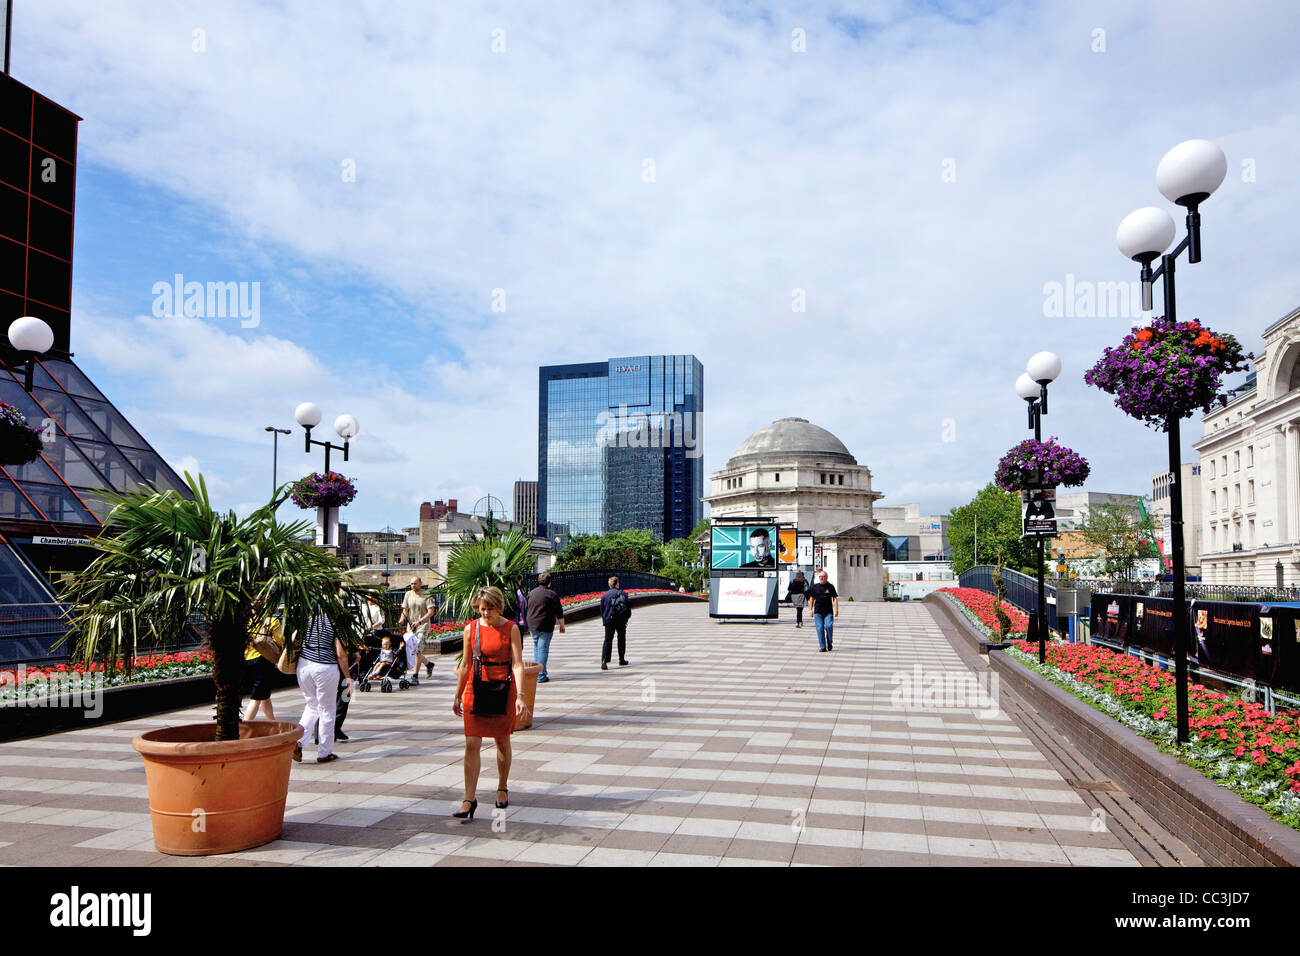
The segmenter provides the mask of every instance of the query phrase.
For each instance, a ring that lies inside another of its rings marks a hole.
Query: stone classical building
[[[811,531],[822,550],[822,564],[841,595],[859,600],[883,600],[883,545],[887,535],[877,528],[872,504],[884,495],[871,489],[871,474],[833,434],[801,418],[783,418],[757,431],[742,443],[725,467],[711,476],[711,493],[706,499],[713,517],[771,517],[782,523],[794,523],[800,531]]]
[[[1201,573],[1206,583],[1292,587],[1300,584],[1300,312],[1298,308],[1264,330],[1264,353],[1256,362],[1255,374],[1203,418],[1204,436],[1194,445],[1200,454]],[[1188,512],[1184,501],[1185,519],[1196,520],[1196,515]]]

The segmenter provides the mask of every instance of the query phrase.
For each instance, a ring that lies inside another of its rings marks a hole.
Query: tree
[[[214,661],[216,741],[236,740],[239,736],[240,682],[245,652],[252,641],[259,606],[274,610],[283,603],[283,634],[305,634],[314,614],[326,615],[346,646],[361,643],[351,598],[339,594],[340,585],[357,598],[380,589],[348,584],[343,564],[312,543],[308,522],[279,523],[275,509],[290,496],[289,485],[280,487],[271,501],[240,521],[233,511],[223,513],[212,507],[203,477],[184,475],[193,499],[183,499],[175,491],[96,492],[114,508],[92,546],[99,555],[68,582],[62,594],[72,608],[72,627],[67,638],[75,641],[74,656],[88,663],[101,655],[109,660],[176,637],[192,622],[206,630]]]
[[[617,570],[637,571],[663,567],[663,546],[651,531],[644,529],[627,529],[600,535],[575,535],[557,557],[556,570]]]
[[[1105,503],[1090,507],[1084,520],[1075,529],[1087,544],[1098,551],[1102,562],[1102,572],[1104,576],[1130,580],[1139,560],[1151,556],[1154,536],[1149,515],[1137,506],[1125,503]]]
[[[446,578],[438,588],[445,596],[451,616],[457,620],[474,616],[473,599],[480,587],[494,586],[501,589],[505,598],[507,617],[517,612],[515,592],[525,575],[535,570],[535,559],[531,552],[532,536],[518,529],[475,541],[462,541],[455,544],[448,559]]]
[[[689,567],[700,562],[700,550],[698,545],[689,538],[673,539],[662,546],[663,565],[675,565],[683,567]]]
[[[990,482],[967,504],[950,511],[948,530],[952,570],[959,574],[978,563],[991,564],[1000,549],[1005,552],[1007,565],[1029,573],[1036,573],[1036,551],[1031,542],[1022,540],[1021,504],[1019,494],[1004,491]],[[976,524],[978,523],[978,562],[974,553]]]

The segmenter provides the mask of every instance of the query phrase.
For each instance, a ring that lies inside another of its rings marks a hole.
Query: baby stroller
[[[390,662],[382,661],[380,657],[381,648],[368,646],[363,655],[362,665],[358,668],[365,675],[358,680],[358,691],[368,692],[374,682],[378,682],[382,693],[391,693],[395,682],[399,690],[406,690],[412,685],[406,674],[406,657],[403,639],[398,635],[389,633],[382,636],[388,636],[393,642],[394,659]]]

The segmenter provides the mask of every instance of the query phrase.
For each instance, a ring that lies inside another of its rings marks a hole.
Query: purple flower
[[[291,500],[301,508],[308,509],[322,507],[341,507],[350,503],[356,497],[356,489],[351,480],[337,473],[331,471],[324,474],[314,473],[296,481],[292,487]]]
[[[1210,332],[1197,320],[1174,324],[1161,316],[1146,327],[1134,327],[1118,348],[1105,348],[1101,359],[1083,375],[1085,382],[1115,396],[1115,404],[1129,415],[1154,428],[1167,431],[1169,421],[1186,417],[1198,409],[1208,412],[1224,375],[1245,370],[1254,356],[1243,352],[1234,336]]]
[[[999,461],[995,477],[996,484],[1008,491],[1028,490],[1033,488],[1083,485],[1091,471],[1086,460],[1075,451],[1057,444],[1054,436],[1043,442],[1028,438],[1014,447]]]

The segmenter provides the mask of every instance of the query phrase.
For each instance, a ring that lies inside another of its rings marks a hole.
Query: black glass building
[[[542,367],[539,372],[538,530],[550,538],[581,533],[598,534],[633,528],[651,529],[664,540],[686,537],[702,517],[703,474],[703,366],[693,354],[611,358],[607,361]]]
[[[42,429],[43,453],[29,464],[0,466],[0,664],[58,658],[67,652],[52,649],[65,630],[57,589],[60,578],[85,567],[96,553],[84,543],[99,532],[109,511],[101,491],[169,490],[192,497],[182,480],[75,363],[70,348],[73,229],[78,117],[4,73],[0,73],[0,401],[15,406],[32,426]],[[36,362],[30,394],[18,365],[26,358],[13,352],[4,333],[13,320],[25,314],[43,319],[54,330],[54,346]]]

